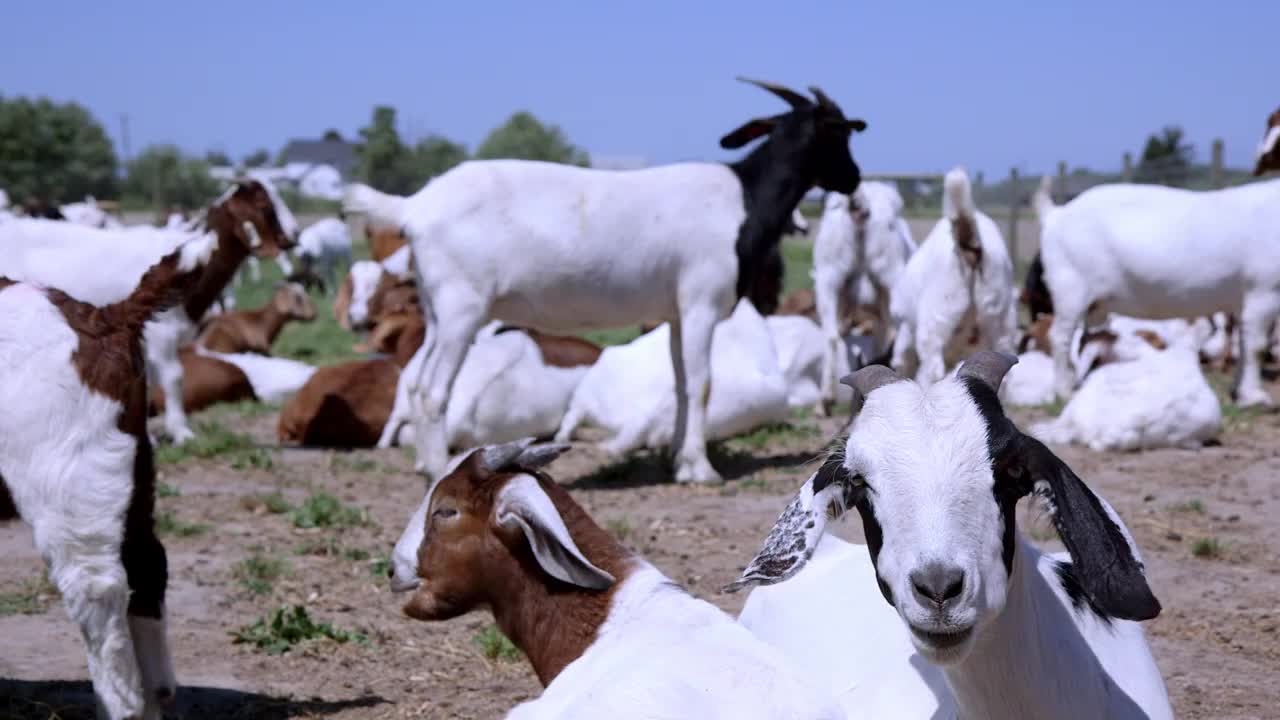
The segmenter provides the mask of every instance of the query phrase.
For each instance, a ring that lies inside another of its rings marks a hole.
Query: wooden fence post
[[[1124,152],[1123,159],[1122,182],[1128,183],[1133,181],[1133,167],[1132,154],[1129,152]]]
[[[1021,201],[1021,194],[1018,169],[1015,167],[1010,170],[1009,182],[1010,188],[1009,215],[1009,227],[1007,235],[1008,252],[1016,267],[1019,267],[1017,250],[1018,246],[1018,238],[1017,234],[1019,209]]]
[[[1067,163],[1061,160],[1058,164],[1058,191],[1056,194],[1058,204],[1063,204],[1067,202],[1070,196],[1068,190],[1068,178]]]
[[[1221,139],[1214,139],[1212,146],[1212,157],[1210,169],[1210,181],[1212,189],[1221,189],[1224,185],[1224,141]]]

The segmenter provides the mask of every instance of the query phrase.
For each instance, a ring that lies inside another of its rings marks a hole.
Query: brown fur
[[[400,368],[389,359],[352,362],[319,368],[303,387],[282,408],[277,428],[277,436],[280,441],[316,447],[371,447],[375,445],[392,411]]]
[[[1036,350],[1052,356],[1052,346],[1049,334],[1052,325],[1053,315],[1042,314],[1033,322],[1025,332],[1018,345],[1019,354],[1032,350]]]
[[[353,281],[349,272],[340,285],[332,307],[334,317],[339,326],[346,330],[352,330],[349,317],[349,311],[353,293]]]
[[[256,399],[251,382],[239,367],[221,360],[197,354],[191,346],[180,349],[179,358],[183,368],[183,405],[186,412],[192,413],[218,403]],[[152,416],[164,412],[166,398],[162,389],[157,386],[152,388],[150,402]]]
[[[1151,330],[1141,329],[1134,332],[1137,337],[1147,341],[1154,349],[1163,351],[1168,347],[1167,343],[1163,337]]]
[[[976,226],[973,218],[962,214],[951,218],[952,231],[957,250],[966,264],[973,270],[980,273],[983,260],[983,251],[977,235]]]
[[[316,312],[314,304],[306,293],[291,285],[284,285],[276,291],[266,306],[256,310],[236,310],[213,318],[197,340],[204,347],[215,352],[230,353],[250,352],[269,355],[272,344],[286,323],[292,320],[309,321],[314,320]]]
[[[841,303],[838,331],[842,336],[847,335],[856,328],[864,334],[870,334],[880,321],[876,308],[868,306],[860,306],[845,302]],[[792,291],[785,296],[777,312],[778,315],[797,315],[807,317],[815,322],[819,322],[814,291],[808,288],[799,288]]]
[[[798,315],[807,317],[817,322],[818,318],[816,306],[816,297],[814,291],[809,288],[800,288],[792,291],[784,296],[783,300],[778,309],[777,314],[782,315]]]
[[[410,311],[386,315],[375,324],[366,341],[355,345],[353,349],[360,353],[372,353],[394,354],[397,348],[405,330],[416,324],[422,325],[423,321],[420,312]]]
[[[398,227],[383,226],[371,229],[368,233],[368,240],[371,258],[377,262],[381,262],[408,244],[407,239]]]
[[[380,278],[378,285],[368,301],[368,315],[370,324],[375,324],[387,315],[410,311],[421,313],[421,308],[419,294],[415,284],[411,281],[398,281],[392,274],[384,272]]]
[[[1280,141],[1276,146],[1268,153],[1259,157],[1253,172],[1254,176],[1260,176],[1270,171],[1275,171],[1280,170]],[[1267,126],[1265,133],[1270,131],[1271,128],[1280,126],[1280,108],[1268,116]]]
[[[394,351],[394,360],[398,366],[402,368],[406,367],[414,354],[424,342],[426,329],[425,322],[420,313],[412,317],[403,330],[399,333]]]
[[[585,339],[573,336],[550,335],[530,328],[522,330],[538,345],[543,361],[548,365],[564,368],[593,365],[604,351],[600,346]]]
[[[403,609],[408,616],[421,620],[445,620],[488,605],[500,629],[529,659],[541,683],[546,686],[571,662],[579,657],[595,639],[610,610],[613,594],[629,574],[635,556],[599,527],[575,501],[545,473],[514,467],[491,473],[481,464],[479,452],[473,452],[454,472],[442,479],[433,492],[423,544],[420,548],[418,574],[424,581]],[[584,590],[549,577],[537,562],[523,534],[498,527],[493,511],[498,492],[513,476],[523,473],[535,477],[558,511],[573,540],[587,559],[619,581],[604,591]],[[433,516],[441,508],[455,510],[458,515],[444,519]]]

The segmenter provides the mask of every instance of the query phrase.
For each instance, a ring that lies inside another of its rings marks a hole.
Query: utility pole
[[[121,142],[123,153],[123,159],[126,166],[131,158],[131,147],[129,131],[129,122],[127,114],[121,114],[120,118],[121,128]]]

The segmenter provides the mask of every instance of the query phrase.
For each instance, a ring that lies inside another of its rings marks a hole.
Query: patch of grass
[[[321,537],[316,539],[306,541],[295,546],[293,550],[294,554],[300,556],[312,556],[333,557],[339,555],[342,551],[340,544],[335,538],[329,537]]]
[[[770,489],[767,481],[762,475],[753,475],[739,480],[736,484],[740,490],[766,492]]]
[[[1051,402],[1039,406],[1039,409],[1043,412],[1052,417],[1056,417],[1060,416],[1067,402],[1059,397]]]
[[[155,514],[155,530],[162,535],[184,538],[202,535],[209,529],[208,525],[200,523],[188,523],[179,519],[171,512],[166,511]]]
[[[175,486],[160,481],[156,486],[156,494],[158,498],[170,498],[180,496],[180,490]]]
[[[377,461],[368,457],[345,457],[341,455],[333,454],[330,460],[330,470],[334,472],[340,472],[344,471],[356,473],[367,473],[378,469],[379,465]]]
[[[54,599],[59,595],[57,588],[50,583],[46,575],[42,574],[37,577],[27,579],[20,584],[16,590],[4,592],[0,592],[0,617],[14,615],[33,615],[43,613]]]
[[[278,490],[266,495],[258,494],[243,496],[240,503],[243,508],[251,512],[257,512],[261,510],[271,514],[282,514],[290,511],[294,508]]]
[[[316,309],[316,319],[307,323],[293,322],[286,324],[272,346],[272,355],[323,365],[360,358],[351,348],[358,340],[355,335],[339,326],[332,312],[332,302],[337,290],[336,285],[346,273],[347,267],[338,267],[335,281],[325,294],[316,289],[309,292]],[[236,307],[242,309],[257,309],[267,304],[283,276],[275,262],[265,261],[260,263],[261,279],[257,282],[246,282],[236,289]],[[353,259],[366,252],[364,243],[353,242]]]
[[[305,528],[334,527],[338,528],[358,526],[368,524],[367,510],[344,505],[334,496],[319,491],[309,496],[301,505],[290,512],[290,519],[297,528]]]
[[[348,548],[342,552],[343,559],[355,562],[360,562],[367,561],[370,556],[369,552],[360,548]]]
[[[588,331],[579,335],[592,342],[602,346],[611,346],[627,344],[641,335],[639,324],[634,326]]]
[[[391,562],[389,557],[381,557],[370,562],[370,572],[373,577],[382,579],[387,577],[391,567]]]
[[[245,589],[256,595],[265,595],[271,592],[274,581],[287,574],[290,570],[288,563],[281,558],[262,554],[260,550],[240,562],[235,568],[234,575]]]
[[[1223,402],[1221,409],[1224,430],[1230,430],[1241,429],[1267,412],[1267,409],[1257,406],[1242,407],[1232,402]]]
[[[633,528],[628,517],[622,517],[609,519],[606,523],[606,528],[610,534],[620,541],[625,541],[631,535]]]
[[[1195,539],[1191,544],[1191,552],[1194,557],[1205,559],[1212,559],[1220,557],[1224,549],[1222,544],[1214,537],[1205,537]]]
[[[756,429],[749,433],[733,438],[733,442],[744,445],[754,449],[761,449],[769,445],[811,438],[820,435],[820,429],[814,425],[790,423],[774,423]]]
[[[472,638],[472,642],[478,647],[487,659],[497,661],[517,661],[521,659],[522,653],[496,626],[491,624],[483,629]]]
[[[280,410],[280,405],[272,403],[265,403],[257,400],[245,399],[232,403],[225,404],[221,407],[228,413],[236,415],[242,418],[255,418],[270,415]]]
[[[1202,501],[1198,499],[1193,499],[1188,501],[1176,504],[1170,509],[1174,512],[1183,513],[1190,513],[1203,514],[1207,511]]]
[[[785,267],[783,295],[799,288],[808,288],[812,286],[810,271],[813,266],[813,242],[804,235],[792,235],[784,238],[781,244],[781,251],[784,259]]]
[[[182,445],[164,445],[157,448],[155,454],[156,462],[161,465],[178,463],[191,459],[210,459],[222,457],[228,458],[233,469],[240,470],[251,468],[267,470],[272,469],[273,461],[270,452],[257,446],[247,435],[230,431],[217,422],[206,421],[196,424],[196,438]]]
[[[356,642],[367,645],[368,637],[360,633],[339,629],[328,623],[316,623],[304,606],[281,606],[254,622],[231,633],[235,643],[249,643],[271,655],[278,655],[287,652],[297,645],[315,640],[328,639],[339,643]]]

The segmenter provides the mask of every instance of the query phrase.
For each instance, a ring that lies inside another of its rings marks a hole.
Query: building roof
[[[330,165],[335,168],[345,177],[349,177],[354,171],[357,159],[355,144],[339,140],[308,140],[296,139],[290,141],[281,152],[282,164],[298,163]]]

